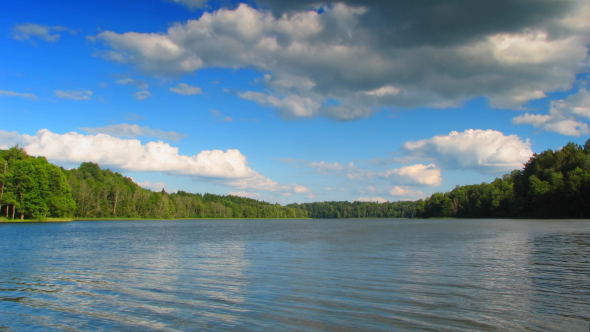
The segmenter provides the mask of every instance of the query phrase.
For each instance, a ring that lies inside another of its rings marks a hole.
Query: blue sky
[[[590,5],[586,0],[524,1],[403,1],[351,0],[332,2],[266,0],[243,2],[195,0],[101,1],[0,1],[0,149],[20,144],[32,155],[42,155],[63,167],[75,167],[86,160],[128,175],[145,188],[244,196],[278,203],[343,200],[393,201],[423,198],[437,191],[448,191],[459,185],[486,182],[521,167],[533,153],[561,147],[571,141],[582,145],[590,136],[590,95],[588,84],[590,29]]]

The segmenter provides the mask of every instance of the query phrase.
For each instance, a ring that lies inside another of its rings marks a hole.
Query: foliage
[[[233,196],[224,196],[209,194],[193,194],[182,191],[169,194],[164,191],[154,192],[140,187],[129,178],[109,170],[102,170],[96,163],[82,163],[79,168],[67,171],[69,184],[71,188],[77,205],[76,216],[86,218],[109,218],[113,217],[132,218],[300,218],[307,217],[306,211],[241,197]]]
[[[523,170],[516,170],[500,179],[487,183],[457,187],[453,191],[446,193],[437,193],[425,199],[423,203],[424,207],[415,214],[420,217],[499,218],[590,218],[590,139],[583,147],[573,143],[569,143],[558,151],[549,150],[534,155],[524,166]]]
[[[558,151],[547,150],[530,158],[522,170],[516,170],[490,183],[460,186],[447,193],[436,193],[423,200],[385,203],[365,202],[322,202],[295,204],[284,206],[241,197],[209,194],[193,194],[182,191],[175,193],[155,192],[142,188],[131,179],[111,170],[103,170],[95,162],[82,163],[78,169],[65,170],[47,162],[44,157],[30,157],[23,149],[16,146],[8,150],[0,150],[0,215],[7,219],[34,219],[78,217],[85,218],[327,218],[428,218],[436,217],[483,218],[590,218],[590,139],[583,147],[571,142]]]
[[[75,204],[63,170],[55,165],[51,164],[43,157],[31,157],[21,148],[16,146],[8,150],[0,150],[0,213],[6,218],[35,219],[40,220],[50,217],[71,217],[75,209]]]
[[[341,201],[339,202],[319,202],[287,205],[288,207],[305,209],[308,213],[309,217],[314,218],[411,218],[415,216],[415,202],[404,201],[388,203],[364,202],[357,202]]]

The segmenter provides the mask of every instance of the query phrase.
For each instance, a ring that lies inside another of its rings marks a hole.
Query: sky
[[[582,145],[590,136],[590,89],[589,85],[590,3],[586,0],[346,0],[338,2],[319,2],[308,0],[213,1],[201,0],[96,0],[16,1],[0,0],[0,150],[20,144],[32,156],[45,156],[51,162],[69,169],[90,161],[124,174],[146,189],[242,196],[279,204],[321,201],[385,201],[415,200],[462,185],[488,182],[523,166],[534,153],[560,148],[570,141]]]

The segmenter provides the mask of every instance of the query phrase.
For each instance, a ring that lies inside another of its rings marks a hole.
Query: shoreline
[[[22,220],[18,219],[12,220],[0,220],[0,223],[35,223],[58,222],[63,222],[86,221],[136,221],[161,220],[248,220],[250,219],[255,220],[266,219],[271,220],[275,219],[286,220],[299,220],[304,219],[309,220],[314,218],[165,218],[161,219],[153,218],[128,218],[122,217],[124,218],[49,218],[41,220],[24,219]]]

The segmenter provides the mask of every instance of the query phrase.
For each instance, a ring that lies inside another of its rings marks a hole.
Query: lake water
[[[152,331],[224,331],[228,330],[257,331],[590,331],[590,221],[349,219],[345,220],[241,220],[107,221],[60,223],[0,224],[0,331]]]

